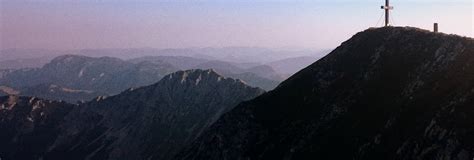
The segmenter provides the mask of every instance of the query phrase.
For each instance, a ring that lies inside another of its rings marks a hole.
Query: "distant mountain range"
[[[219,61],[212,61],[188,57],[177,56],[177,57],[168,56],[148,57],[139,58],[126,61],[117,58],[107,57],[101,57],[97,58],[74,55],[66,55],[57,57],[41,68],[37,68],[0,71],[0,91],[4,94],[16,93],[26,96],[37,96],[48,99],[57,100],[64,100],[72,103],[90,100],[98,96],[107,96],[117,94],[129,88],[135,88],[152,84],[160,80],[165,75],[179,70],[196,69],[213,69],[227,77],[240,79],[252,86],[259,87],[269,91],[274,88],[285,78],[274,71],[271,67],[263,65],[245,69],[235,66],[234,63]]]
[[[37,159],[137,159],[170,159],[184,146],[190,143],[223,114],[231,110],[239,103],[253,98],[263,93],[261,89],[250,87],[241,81],[221,76],[212,70],[190,70],[180,71],[166,76],[159,82],[149,86],[128,90],[118,95],[110,97],[99,97],[93,101],[77,105],[72,105],[60,102],[42,100],[37,98],[12,96],[6,97],[0,97],[0,130],[0,158],[8,160]]]
[[[137,48],[125,49],[94,49],[72,50],[67,50],[63,51],[59,50],[31,49],[10,49],[0,50],[0,69],[40,68],[41,67],[56,57],[63,55],[81,55],[91,57],[114,57],[126,60],[149,56],[182,56],[197,59],[224,61],[241,64],[263,64],[284,59],[303,56],[322,57],[330,51],[324,50],[319,50],[315,51],[311,50],[277,50],[255,47],[226,47],[224,48],[194,48],[172,49]]]
[[[198,159],[241,159],[358,159],[362,160],[399,159],[407,160],[418,159],[444,159],[471,160],[474,156],[474,75],[474,39],[432,32],[412,28],[396,27],[372,28],[357,34],[328,55],[284,81],[276,89],[256,98],[251,101],[242,103],[217,121],[190,146],[180,152],[176,158],[189,160]]]
[[[38,68],[49,62],[52,58],[53,57],[39,57],[35,58],[23,58],[19,59],[7,60],[0,59],[0,69],[13,69],[32,68]]]
[[[5,86],[19,91],[21,95],[31,95],[42,96],[59,100],[67,100],[71,101],[86,100],[99,94],[113,95],[132,87],[138,87],[152,84],[158,81],[165,75],[178,70],[171,65],[166,63],[150,63],[146,62],[135,64],[116,58],[104,57],[99,58],[71,55],[56,57],[52,61],[41,68],[29,69],[23,69],[11,71],[0,78],[0,86]]]
[[[0,78],[2,78],[8,74],[14,71],[13,69],[0,69]]]
[[[0,70],[0,87],[0,93],[4,95],[9,94],[5,88],[13,89],[15,93],[27,96],[39,96],[43,98],[55,100],[63,100],[73,103],[80,101],[86,101],[101,95],[114,95],[129,88],[144,86],[157,82],[165,75],[179,70],[198,69],[212,69],[225,76],[240,79],[252,86],[258,87],[268,90],[272,90],[282,81],[300,69],[309,64],[309,60],[314,61],[316,57],[305,57],[280,60],[264,64],[267,61],[300,55],[315,54],[309,51],[277,51],[261,48],[231,47],[227,48],[202,48],[180,49],[166,49],[162,50],[152,49],[108,49],[65,51],[39,50],[33,49],[29,50],[13,49],[0,51],[0,68],[11,68]],[[102,55],[106,55],[133,59],[126,60],[110,57],[97,57]],[[252,56],[263,57],[270,57],[270,59],[260,60]],[[52,57],[63,53],[70,53],[72,54]],[[247,57],[248,59],[236,59],[236,57]],[[144,56],[146,55],[162,55],[160,56]],[[81,55],[91,55],[92,57]]]
[[[155,57],[144,57],[130,60],[130,62],[137,63],[143,62],[160,63],[166,62],[167,63],[172,64],[176,67],[182,70],[195,69],[213,69],[219,73],[225,76],[240,79],[246,82],[250,85],[262,88],[266,90],[271,90],[277,86],[285,77],[273,70],[270,66],[254,64],[249,67],[238,67],[244,64],[242,64],[223,61],[211,60],[200,59],[180,56],[176,57],[172,56],[157,56]]]
[[[18,95],[36,97],[41,97],[41,98],[49,100],[64,101],[72,103],[81,103],[88,100],[91,100],[97,97],[110,95],[110,93],[103,92],[91,90],[86,90],[74,89],[53,84],[41,84],[29,87],[25,87],[16,92],[19,92],[15,94],[8,94],[11,95]],[[14,90],[16,89],[11,89]]]
[[[288,76],[288,77],[294,74],[304,68],[315,62],[321,58],[323,56],[319,57],[303,56],[301,57],[297,57],[280,60],[272,62],[265,64],[271,67],[278,73],[282,75]]]

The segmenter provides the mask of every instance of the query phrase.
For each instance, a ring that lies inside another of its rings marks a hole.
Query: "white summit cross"
[[[386,2],[385,1],[385,6],[380,6],[382,7],[380,8],[385,10],[385,27],[389,26],[390,25],[390,21],[389,23],[390,19],[389,18],[390,14],[390,10],[392,10],[395,8],[392,6],[390,6],[389,0],[385,0]]]

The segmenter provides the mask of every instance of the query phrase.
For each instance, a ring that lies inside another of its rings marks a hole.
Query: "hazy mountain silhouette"
[[[251,86],[259,87],[266,90],[271,90],[275,88],[283,79],[284,81],[284,76],[280,75],[273,70],[270,66],[264,65],[252,64],[247,68],[241,67],[247,64],[241,63],[235,63],[223,61],[215,60],[210,60],[181,56],[150,56],[130,60],[130,62],[137,63],[143,62],[160,63],[167,63],[171,64],[177,68],[184,70],[191,69],[212,69],[221,74],[227,77],[229,77],[243,80]]]
[[[474,82],[474,39],[431,32],[414,28],[386,27],[366,30],[357,34],[325,57],[297,73],[281,84],[274,90],[247,102],[243,102],[233,110],[223,116],[192,145],[178,154],[178,159],[332,159],[449,159],[470,160],[474,155]]]
[[[41,84],[35,86],[27,87],[20,89],[16,95],[29,96],[33,97],[38,96],[42,98],[50,100],[63,101],[74,103],[80,102],[78,103],[80,103],[84,101],[91,100],[99,96],[109,95],[109,93],[101,92],[90,90],[83,90],[73,89],[56,85],[54,84]]]
[[[26,58],[10,60],[4,60],[0,61],[0,69],[13,69],[32,68],[39,68],[53,59],[52,57],[39,57],[37,58]]]
[[[90,91],[98,93],[104,93],[107,95],[113,95],[132,87],[138,87],[152,84],[158,81],[165,75],[178,70],[168,63],[156,63],[144,62],[136,64],[116,58],[107,57],[95,58],[83,56],[71,55],[65,55],[56,58],[41,68],[29,69],[23,69],[12,71],[4,75],[0,80],[0,85],[8,86],[29,93],[34,90],[41,91],[43,87],[52,85],[59,86],[73,90],[79,90]],[[54,99],[81,100],[88,100],[92,95],[72,97],[74,95],[66,95],[63,97],[59,94],[54,94],[59,96]],[[63,94],[69,94],[65,92]]]
[[[140,48],[112,49],[91,49],[69,50],[58,50],[36,49],[8,49],[0,50],[0,69],[13,68],[17,69],[22,68],[37,68],[41,67],[57,56],[72,54],[93,57],[114,57],[127,60],[132,59],[153,56],[162,56],[167,57],[182,56],[191,57],[197,59],[215,60],[226,61],[239,64],[243,63],[247,65],[252,64],[261,64],[283,59],[294,57],[313,55],[316,54],[321,55],[326,51],[298,50],[274,50],[265,48],[253,47],[226,47],[222,48],[192,48],[170,49]]]
[[[2,78],[8,74],[14,71],[13,69],[0,69],[0,78]]]
[[[186,70],[193,69],[194,67],[207,62],[210,60],[206,59],[203,59],[190,57],[182,56],[144,56],[146,57],[142,57],[129,60],[130,62],[137,63],[146,62],[144,61],[155,63],[163,63],[163,62],[171,64],[178,68],[182,70]]]
[[[64,100],[68,102],[74,103],[78,101],[86,101],[102,95],[114,95],[129,88],[144,86],[149,85],[158,81],[166,74],[183,69],[195,68],[196,69],[214,69],[219,73],[227,77],[237,78],[252,86],[260,87],[266,90],[271,90],[281,82],[282,78],[268,66],[263,66],[247,69],[243,69],[233,65],[233,63],[221,61],[213,61],[188,57],[178,56],[174,57],[170,56],[146,57],[125,61],[117,58],[105,57],[98,58],[74,55],[67,55],[57,57],[41,68],[37,68],[0,71],[0,86],[4,86],[15,89],[19,95],[28,96],[40,96],[38,97],[54,100]],[[0,88],[1,93],[6,94],[6,92]]]
[[[297,57],[280,60],[272,62],[265,64],[273,68],[278,74],[282,75],[286,75],[290,76],[300,70],[308,66],[318,60],[320,57],[305,56],[303,57]]]
[[[205,63],[204,63],[194,67],[200,69],[214,69],[219,73],[225,76],[236,78],[240,79],[246,82],[250,85],[260,87],[266,90],[272,90],[283,80],[282,76],[278,75],[271,67],[267,66],[258,66],[247,69],[243,69],[238,67],[231,63],[222,61],[210,61]]]

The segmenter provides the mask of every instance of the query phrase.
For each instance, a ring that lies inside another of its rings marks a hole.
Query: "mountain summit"
[[[385,27],[366,30],[355,35],[325,57],[302,70],[285,81],[274,90],[252,100],[241,104],[220,119],[192,145],[181,152],[176,159],[452,159],[469,160],[474,157],[474,65],[474,39],[432,32],[408,27]]]
[[[99,159],[168,159],[176,154],[182,146],[188,144],[198,136],[224,113],[230,110],[242,101],[249,100],[263,93],[261,89],[249,87],[239,80],[223,77],[212,70],[188,70],[169,74],[156,84],[149,86],[126,91],[116,96],[105,98],[99,98],[95,101],[90,102],[72,111],[65,119],[63,130],[47,155],[50,159],[69,159],[73,157],[80,159],[86,158]]]

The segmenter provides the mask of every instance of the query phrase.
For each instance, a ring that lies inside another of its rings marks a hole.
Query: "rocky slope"
[[[188,144],[198,136],[224,113],[230,110],[242,101],[249,100],[263,93],[261,89],[250,87],[241,81],[221,76],[212,70],[190,70],[186,71],[180,71],[166,76],[156,84],[135,89],[130,89],[118,95],[110,97],[99,97],[95,100],[75,106],[66,114],[59,114],[48,120],[52,124],[42,129],[38,136],[44,135],[48,138],[39,144],[34,154],[22,149],[25,144],[34,144],[39,140],[35,137],[21,141],[17,141],[17,134],[11,129],[25,126],[9,119],[2,121],[9,127],[1,128],[13,133],[9,136],[2,135],[2,139],[12,141],[12,146],[20,146],[15,148],[8,148],[8,144],[0,150],[0,158],[11,159],[101,159],[168,159],[176,154],[184,145]],[[0,104],[6,104],[6,108],[18,102],[7,99],[0,99]],[[23,114],[17,115],[12,110],[11,115],[0,117],[29,117]],[[30,102],[27,106],[31,108],[35,103]],[[40,105],[47,109],[50,104]],[[24,155],[25,157],[16,158],[16,155]],[[68,110],[69,105],[64,104]]]
[[[291,77],[274,90],[255,99],[241,104],[221,118],[195,142],[180,153],[175,159],[395,159],[449,159],[470,160],[474,158],[474,78],[474,39],[430,32],[413,28],[387,27],[368,30],[357,34],[328,55]]]
[[[62,102],[58,102],[43,100],[37,98],[31,97],[6,96],[0,98],[0,159],[39,159],[44,152],[48,150],[47,146],[51,145],[55,138],[59,133],[60,131],[58,127],[62,120],[75,106]]]

